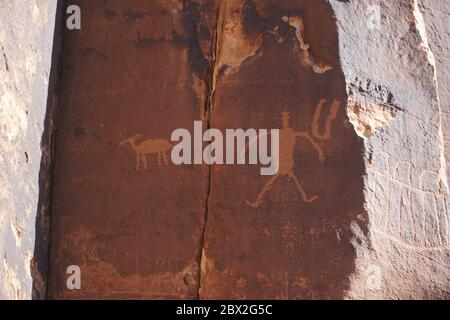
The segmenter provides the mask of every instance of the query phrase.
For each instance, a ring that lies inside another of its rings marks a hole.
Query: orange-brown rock
[[[275,176],[260,176],[257,166],[216,166],[211,168],[211,190],[208,203],[208,218],[202,260],[201,297],[227,299],[271,299],[340,298],[348,288],[348,276],[354,272],[355,251],[350,241],[350,225],[359,215],[363,218],[363,165],[360,155],[363,147],[349,123],[345,110],[346,93],[345,84],[338,57],[338,39],[331,7],[324,1],[268,1],[264,2],[229,1],[221,3],[221,16],[218,28],[218,55],[216,63],[221,69],[217,74],[211,108],[211,126],[221,128],[280,128],[280,170]],[[246,48],[227,51],[228,39],[233,39],[234,48]],[[237,13],[228,7],[240,4]],[[236,52],[242,52],[242,56],[236,60]]]
[[[76,0],[82,11],[82,30],[64,30],[58,98],[58,113],[53,176],[49,284],[49,298],[248,299],[448,298],[450,237],[449,228],[448,176],[445,159],[447,96],[446,49],[435,26],[445,19],[445,5],[437,6],[426,0],[382,1],[371,9],[372,1],[314,0],[283,1],[279,0],[96,1]],[[203,121],[205,128],[280,129],[280,166],[277,175],[261,176],[258,165],[174,165],[171,160],[171,133],[177,128],[191,129],[194,121]],[[67,267],[74,265],[81,267],[81,290],[67,288]],[[379,8],[381,16],[370,21]]]
[[[83,14],[81,31],[65,31],[64,38],[55,161],[49,294],[51,298],[198,298],[199,264],[205,218],[205,208],[209,183],[208,166],[173,166],[170,161],[170,135],[174,128],[189,127],[204,114],[211,64],[211,52],[216,10],[212,3],[169,1],[73,1],[79,6]],[[66,286],[66,268],[70,265],[78,265],[82,273],[82,291],[69,291]]]

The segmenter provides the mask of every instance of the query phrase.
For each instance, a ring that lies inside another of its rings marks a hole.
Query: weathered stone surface
[[[184,298],[290,299],[347,298],[450,298],[450,244],[448,186],[450,119],[450,0],[430,0],[274,0],[104,1],[74,0],[69,3],[81,6],[82,30],[65,30],[57,100],[59,107],[55,148],[48,298]],[[0,38],[0,298],[30,298],[36,211],[41,219],[49,208],[38,206],[38,187],[42,197],[48,197],[49,185],[38,185],[39,164],[49,165],[48,145],[40,147],[45,113],[56,2],[17,0],[0,4]],[[169,159],[171,132],[177,128],[191,128],[194,120],[203,120],[205,128],[280,128],[280,170],[276,176],[260,176],[259,166],[207,165],[174,166]],[[68,266],[81,267],[81,290],[69,290],[66,285]],[[40,299],[45,294],[46,264],[37,266],[34,279]],[[373,24],[373,5],[380,7],[381,19],[379,29]],[[45,234],[37,238],[36,247],[46,246]]]
[[[366,139],[364,156],[366,163],[365,201],[369,217],[368,233],[355,220],[354,227],[355,238],[354,243],[357,251],[356,272],[351,278],[351,286],[347,296],[354,298],[441,298],[448,297],[450,282],[448,191],[440,110],[438,101],[436,77],[436,65],[428,42],[424,19],[416,1],[342,1],[332,0],[332,4],[336,15],[339,27],[340,53],[349,98],[347,111],[356,129]],[[368,6],[376,4],[381,6],[382,20],[380,29],[368,29],[366,15]],[[359,131],[361,121],[368,129]]]
[[[30,299],[32,291],[32,273],[30,266],[33,256],[35,237],[35,221],[38,204],[39,188],[38,181],[41,159],[41,135],[43,134],[46,111],[47,95],[51,61],[56,2],[41,0],[34,1],[19,0],[15,1],[2,1],[0,5],[0,175],[0,299]]]
[[[83,12],[82,31],[65,31],[63,70],[55,165],[50,284],[50,298],[286,298],[445,298],[449,291],[449,237],[447,172],[444,157],[447,44],[439,35],[447,18],[445,5],[440,6],[412,1],[218,1],[159,2],[77,1]],[[177,167],[165,162],[164,156],[171,148],[167,141],[174,128],[191,128],[193,120],[203,120],[207,128],[280,128],[280,172],[272,177],[260,176],[257,166],[197,166]],[[80,291],[67,291],[65,269],[74,263],[82,268],[83,285]],[[368,6],[379,5],[382,16],[379,30],[369,27]],[[438,82],[443,88],[438,96]]]
[[[450,1],[445,1],[419,0],[418,4],[424,18],[428,41],[429,45],[434,57],[437,76],[440,110],[441,108],[442,125],[444,138],[447,169],[450,168]]]
[[[280,170],[276,176],[260,176],[258,166],[213,166],[208,211],[208,219],[202,261],[202,278],[200,296],[207,299],[297,299],[342,298],[349,285],[348,278],[354,273],[356,252],[351,243],[351,223],[364,217],[362,142],[356,134],[345,115],[346,87],[339,61],[338,34],[331,6],[325,1],[252,1],[221,1],[218,34],[215,88],[211,109],[211,126],[223,130],[227,128],[280,128]],[[234,50],[226,51],[228,41],[233,44]]]

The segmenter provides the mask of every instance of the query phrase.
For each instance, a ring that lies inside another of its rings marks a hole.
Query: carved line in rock
[[[374,220],[374,231],[382,237],[392,241],[408,249],[420,251],[450,250],[450,238],[448,200],[448,192],[439,188],[439,170],[423,170],[418,177],[418,185],[413,184],[413,175],[416,169],[414,164],[408,161],[400,161],[391,167],[391,155],[380,151],[375,154],[369,168],[370,187],[372,191],[369,208],[371,209]],[[416,201],[419,205],[419,213],[414,215],[412,210]],[[407,230],[407,226],[411,226],[411,230]],[[408,223],[401,223],[406,219]]]
[[[282,176],[292,179],[304,202],[311,203],[321,198],[318,195],[308,196],[300,179],[295,175],[294,170],[295,163],[294,158],[294,150],[296,143],[296,138],[305,139],[310,143],[317,153],[319,161],[323,163],[326,159],[323,149],[316,140],[323,141],[328,141],[331,137],[332,125],[336,118],[341,106],[341,102],[334,100],[330,107],[329,112],[325,120],[325,124],[322,131],[320,127],[320,122],[325,104],[327,103],[327,99],[321,99],[319,103],[317,104],[311,125],[311,133],[306,131],[295,131],[290,125],[290,114],[286,111],[282,113],[282,129],[280,129],[280,156],[281,158],[279,172],[268,181],[263,187],[254,202],[245,201],[246,204],[254,208],[260,207],[263,202],[266,195],[272,188],[277,179]],[[136,142],[142,135],[138,134],[120,142],[121,146],[128,145],[132,148],[136,155],[136,171],[140,170],[142,164],[145,170],[148,170],[148,161],[147,156],[156,154],[158,166],[169,163],[166,153],[171,150],[173,146],[168,140],[162,139],[148,139],[138,144]]]
[[[131,137],[131,138],[124,140],[120,143],[122,146],[128,144],[131,146],[136,155],[136,171],[139,171],[141,163],[143,164],[145,170],[148,170],[148,161],[147,157],[150,155],[156,155],[157,159],[158,166],[161,166],[163,161],[166,165],[169,163],[167,157],[166,152],[172,148],[172,144],[168,140],[162,139],[148,139],[138,144],[136,144],[137,139],[141,138],[143,136],[139,134]]]
[[[286,111],[282,113],[282,129],[280,129],[280,166],[278,174],[274,176],[264,185],[254,202],[245,201],[246,204],[254,208],[259,208],[262,204],[267,194],[273,187],[277,179],[283,176],[292,179],[304,202],[311,203],[321,199],[318,195],[308,196],[300,179],[295,175],[294,170],[295,163],[294,156],[294,150],[296,143],[296,138],[301,138],[306,140],[311,143],[318,155],[319,160],[322,164],[326,159],[325,154],[322,148],[314,138],[325,142],[331,138],[331,131],[332,123],[336,118],[342,102],[335,100],[332,104],[328,115],[325,122],[325,127],[322,133],[320,129],[320,120],[323,108],[327,100],[321,99],[316,108],[311,125],[311,134],[306,131],[295,131],[290,125],[290,114]]]

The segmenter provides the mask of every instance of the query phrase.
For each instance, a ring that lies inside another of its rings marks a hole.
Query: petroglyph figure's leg
[[[166,153],[164,153],[166,152],[162,153],[164,162],[167,166],[169,164],[168,161],[168,159]]]
[[[248,201],[246,201],[246,204],[254,208],[258,208],[262,203],[267,192],[269,192],[277,178],[279,177],[279,175],[275,175],[266,183],[257,197],[254,203],[252,203]]]
[[[304,192],[303,186],[302,184],[294,174],[290,173],[289,176],[289,177],[293,179],[301,195],[304,202],[311,203],[319,199],[319,196],[315,196],[309,197],[307,196],[305,190]]]

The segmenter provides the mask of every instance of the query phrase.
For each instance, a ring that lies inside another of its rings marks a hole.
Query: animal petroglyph
[[[321,146],[316,140],[325,141],[331,139],[331,131],[332,123],[336,118],[341,105],[339,101],[335,100],[332,104],[328,115],[325,122],[325,127],[323,131],[320,130],[320,120],[323,108],[327,101],[323,99],[317,104],[311,127],[312,134],[306,131],[295,131],[290,125],[290,116],[289,112],[282,112],[282,127],[279,131],[280,139],[280,164],[278,174],[274,175],[264,186],[254,202],[245,201],[248,205],[254,208],[258,208],[263,202],[266,195],[273,187],[279,177],[285,176],[293,180],[304,202],[311,203],[319,199],[319,195],[308,195],[305,191],[302,183],[298,177],[294,173],[295,162],[294,157],[294,150],[298,138],[308,141],[317,153],[319,161],[322,163],[326,160],[325,154]]]
[[[129,144],[136,154],[136,170],[139,171],[142,163],[145,170],[148,170],[148,161],[147,157],[152,154],[156,155],[157,159],[158,166],[161,166],[163,163],[168,164],[168,159],[166,153],[168,151],[172,148],[172,144],[168,140],[162,139],[148,139],[138,144],[135,142],[143,136],[139,134],[133,136],[130,138],[125,140],[120,143],[122,146],[128,144]]]
[[[393,164],[389,154],[380,151],[374,155],[369,172],[369,182],[372,193],[371,206],[373,221],[376,233],[383,237],[412,250],[423,251],[450,249],[448,203],[448,190],[441,188],[439,171],[425,170],[421,172],[417,172],[414,164],[408,161],[400,161]]]

